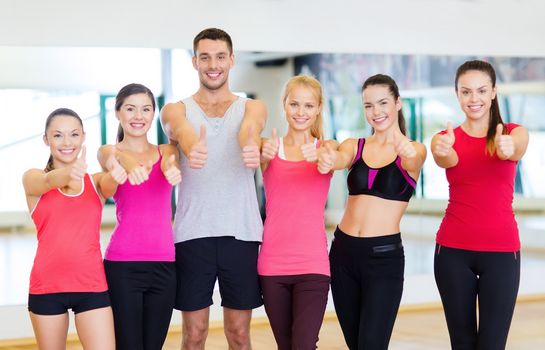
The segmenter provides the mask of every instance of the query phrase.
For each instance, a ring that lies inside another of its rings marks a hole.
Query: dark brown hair
[[[486,152],[492,156],[495,152],[495,137],[497,125],[500,124],[504,125],[503,134],[507,133],[504,123],[501,116],[497,97],[497,93],[491,104],[489,123],[486,138]],[[480,60],[473,60],[464,62],[457,70],[455,80],[455,91],[458,92],[458,81],[461,76],[469,71],[479,71],[488,75],[494,89],[496,86],[496,74],[494,68],[490,63]]]
[[[216,28],[207,28],[197,34],[193,41],[193,55],[196,56],[197,54],[197,48],[199,41],[206,39],[213,40],[220,40],[226,42],[230,56],[233,52],[233,46],[231,38],[228,33],[220,29]]]
[[[125,86],[120,90],[116,96],[115,107],[116,112],[119,112],[126,98],[133,95],[138,94],[146,94],[150,98],[152,103],[153,110],[154,112],[156,108],[156,104],[154,96],[151,90],[144,85],[135,83],[132,83]],[[117,140],[118,143],[122,141],[124,137],[124,132],[120,123],[118,127]]]
[[[76,112],[68,108],[58,108],[49,114],[46,120],[45,129],[44,134],[47,134],[47,131],[51,123],[56,117],[61,116],[69,116],[74,118],[78,120],[81,126],[83,132],[83,124],[82,120]],[[46,165],[44,171],[47,172],[54,170],[53,163],[53,157],[51,154]]]
[[[381,85],[386,86],[396,101],[400,98],[399,89],[396,83],[390,76],[382,74],[376,74],[376,75],[369,77],[364,83],[362,87],[362,93],[368,86]],[[404,136],[406,134],[406,124],[402,109],[398,110],[398,123],[400,130]]]

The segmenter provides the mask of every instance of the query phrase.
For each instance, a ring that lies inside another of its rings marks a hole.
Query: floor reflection
[[[0,233],[0,305],[24,305],[27,301],[29,276],[37,244],[35,233],[31,232]],[[434,239],[436,230],[440,223],[441,217],[429,216],[406,215],[402,222],[401,228],[406,258],[406,276],[433,275]],[[545,217],[537,216],[530,216],[526,217],[518,217],[521,240],[523,248],[521,264],[522,270],[538,270],[545,273]],[[104,250],[108,242],[111,234],[111,229],[106,229],[101,235],[101,243]],[[332,234],[331,229],[329,233],[330,239]],[[545,289],[539,292],[545,293]]]

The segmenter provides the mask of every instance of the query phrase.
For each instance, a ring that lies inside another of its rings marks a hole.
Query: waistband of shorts
[[[334,235],[335,239],[360,247],[368,247],[387,246],[391,245],[397,247],[402,247],[401,233],[391,234],[391,235],[368,237],[358,237],[349,235],[340,230],[337,225]]]

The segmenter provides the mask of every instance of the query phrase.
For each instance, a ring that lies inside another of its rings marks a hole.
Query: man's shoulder
[[[266,111],[266,106],[264,102],[258,99],[256,99],[246,98],[245,105],[246,112],[247,111]]]
[[[166,118],[170,118],[180,116],[185,116],[186,108],[185,104],[181,101],[179,101],[175,102],[167,103],[161,110],[161,117],[162,119]]]
[[[167,131],[171,127],[185,123],[187,119],[186,116],[186,105],[181,101],[177,101],[179,102],[168,103],[161,109],[160,116],[160,121],[163,126]]]

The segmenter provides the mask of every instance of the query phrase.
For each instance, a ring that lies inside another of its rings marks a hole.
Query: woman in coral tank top
[[[112,313],[103,266],[99,240],[101,217],[104,199],[112,195],[117,184],[111,174],[101,173],[90,175],[85,172],[87,168],[84,142],[85,138],[82,121],[74,111],[62,107],[52,112],[47,119],[44,137],[44,141],[50,148],[51,154],[45,170],[31,169],[24,173],[23,181],[28,207],[37,230],[38,246],[31,274],[28,307],[39,349],[65,349],[68,324],[68,309],[73,309],[78,334],[84,349],[114,349],[114,334]],[[114,164],[113,171],[120,170],[119,164]]]
[[[515,175],[517,163],[525,153],[528,142],[528,131],[517,124],[503,122],[498,105],[496,86],[496,75],[493,67],[487,62],[475,60],[466,62],[459,67],[456,74],[455,85],[458,100],[465,115],[464,123],[453,129],[449,123],[447,129],[434,136],[431,147],[436,164],[445,169],[449,186],[449,203],[436,238],[435,267],[435,278],[442,300],[453,349],[504,349],[518,291],[520,272],[520,244],[517,225],[512,208]]]
[[[310,76],[297,76],[287,81],[283,101],[288,130],[284,137],[278,138],[274,128],[272,138],[263,140],[261,162],[266,199],[266,216],[262,246],[258,258],[258,268],[263,294],[264,304],[279,350],[302,349],[315,349],[327,302],[330,277],[324,221],[324,211],[332,173],[319,174],[316,163],[319,152],[324,149],[323,145],[337,149],[336,141],[323,141],[322,118],[322,92],[320,83]]]

